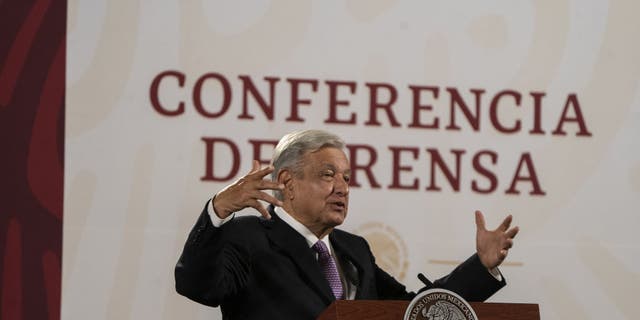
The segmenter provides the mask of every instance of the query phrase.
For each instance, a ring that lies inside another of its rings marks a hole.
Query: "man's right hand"
[[[217,193],[213,200],[213,207],[216,214],[220,219],[225,219],[233,213],[248,207],[252,207],[259,211],[265,218],[270,219],[271,217],[268,211],[258,200],[262,200],[277,206],[282,206],[282,202],[263,190],[283,190],[285,186],[275,182],[263,179],[264,177],[272,173],[274,169],[271,165],[261,169],[259,162],[254,159],[251,171],[233,183]]]

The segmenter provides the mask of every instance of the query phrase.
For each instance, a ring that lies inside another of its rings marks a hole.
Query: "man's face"
[[[291,200],[292,213],[302,223],[317,235],[343,223],[348,211],[348,200],[350,172],[350,166],[346,156],[342,150],[336,148],[329,147],[304,155],[302,162],[302,175],[293,175],[291,192],[292,198],[284,201]]]

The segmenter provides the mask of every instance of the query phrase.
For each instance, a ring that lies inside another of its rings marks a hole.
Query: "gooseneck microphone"
[[[428,279],[421,273],[420,272],[417,276],[419,280],[425,284],[427,288],[431,288],[433,287],[433,283]]]

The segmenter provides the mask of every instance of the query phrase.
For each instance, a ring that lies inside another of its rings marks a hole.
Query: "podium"
[[[411,301],[368,300],[336,300],[316,319],[321,320],[402,320],[406,309]],[[470,305],[474,310],[479,320],[540,320],[539,308],[538,304],[505,303],[493,303],[471,302]]]

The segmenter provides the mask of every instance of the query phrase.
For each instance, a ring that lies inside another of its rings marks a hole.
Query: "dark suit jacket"
[[[221,306],[224,319],[315,319],[334,299],[328,283],[324,277],[316,260],[314,252],[301,235],[278,217],[270,207],[272,219],[268,220],[252,216],[236,217],[219,228],[213,226],[205,208],[190,234],[175,269],[176,290],[181,294],[197,302],[214,307]],[[403,285],[377,266],[368,244],[364,238],[335,228],[329,236],[346,278],[357,286],[356,299],[376,300],[381,299],[408,300],[416,295],[412,292],[408,292]],[[505,285],[504,279],[501,283],[493,278],[474,255],[455,269],[451,274],[434,282],[434,286],[449,289],[470,301],[483,301]]]

